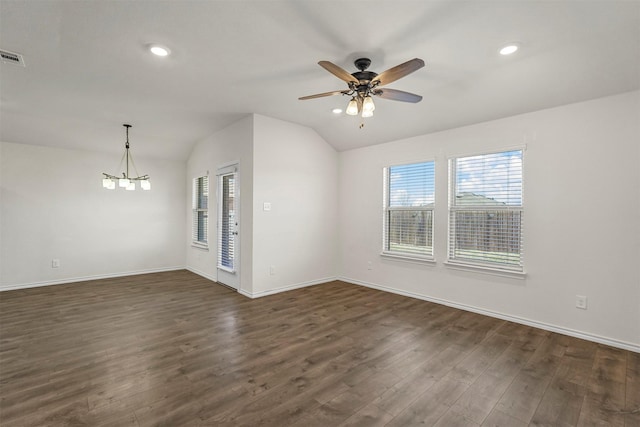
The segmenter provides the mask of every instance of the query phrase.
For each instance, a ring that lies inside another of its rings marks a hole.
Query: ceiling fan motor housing
[[[373,80],[378,74],[374,72],[370,71],[358,71],[351,74],[362,84],[364,82],[365,84]]]
[[[366,70],[370,65],[372,61],[368,58],[359,58],[354,61],[354,66],[355,64],[356,68],[362,71]]]
[[[367,95],[370,88],[370,84],[373,80],[378,74],[372,71],[364,71],[371,65],[371,60],[368,58],[359,58],[354,61],[354,65],[360,70],[351,74],[358,81],[359,85],[353,85],[352,89],[356,91],[359,95],[363,97]]]

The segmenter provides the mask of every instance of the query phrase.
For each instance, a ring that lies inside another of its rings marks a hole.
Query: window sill
[[[416,263],[423,264],[432,265],[436,265],[436,259],[430,258],[420,257],[394,253],[382,252],[380,255],[385,258],[406,262]]]
[[[466,271],[471,271],[486,274],[504,277],[520,279],[522,280],[526,278],[526,273],[523,271],[512,270],[495,268],[473,264],[451,261],[449,260],[444,263],[445,266],[452,269]]]
[[[235,269],[224,266],[219,265],[218,264],[217,269],[224,271],[225,271],[231,274],[235,274],[236,272],[236,270]]]
[[[191,247],[206,251],[210,250],[209,249],[208,245],[199,244],[194,242],[192,242],[191,245]]]

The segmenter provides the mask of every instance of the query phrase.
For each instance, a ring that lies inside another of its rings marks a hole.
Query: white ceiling
[[[0,64],[0,140],[5,141],[121,153],[125,135],[121,123],[132,123],[130,138],[136,156],[186,159],[194,143],[252,112],[312,127],[338,151],[375,144],[640,88],[640,1],[311,1],[307,0],[255,1],[0,1],[0,48],[23,54],[27,67]],[[353,60],[364,55],[373,59],[370,69],[378,73],[415,57],[422,58],[427,66],[387,87],[423,95],[423,102],[414,104],[378,99],[374,118],[364,119],[365,127],[359,130],[360,118],[331,114],[332,107],[345,107],[349,98],[337,96],[299,102],[297,97],[346,88],[346,84],[316,64],[326,59],[353,73]],[[171,57],[157,58],[146,51],[148,43],[162,43],[172,50]],[[496,53],[503,44],[517,40],[523,48],[509,58]]]

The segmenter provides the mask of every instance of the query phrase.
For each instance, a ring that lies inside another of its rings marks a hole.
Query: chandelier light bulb
[[[373,115],[373,110],[371,110],[367,111],[363,109],[361,117],[362,116],[364,118],[372,117]]]
[[[128,185],[126,186],[126,190],[129,191],[135,191],[135,183],[134,181],[130,181]]]
[[[354,97],[352,97],[352,98],[349,102],[345,112],[346,112],[346,114],[354,116],[358,114],[358,106],[356,101]]]
[[[130,180],[126,178],[121,178],[117,181],[119,181],[119,187],[124,188],[125,188],[130,184]]]
[[[142,180],[140,183],[140,185],[141,189],[146,191],[151,189],[151,186],[150,181],[146,180]]]
[[[363,115],[364,113],[365,112],[372,112],[375,110],[375,106],[372,97],[368,95],[364,98],[362,110],[363,108]],[[363,117],[365,117],[364,114]]]
[[[113,179],[107,178],[102,179],[103,187],[110,190],[115,189],[115,182]]]

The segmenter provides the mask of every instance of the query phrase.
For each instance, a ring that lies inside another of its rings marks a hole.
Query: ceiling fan
[[[391,68],[379,74],[372,71],[366,71],[372,61],[368,58],[360,58],[355,60],[354,64],[359,71],[351,73],[328,61],[319,61],[319,65],[348,84],[348,89],[335,91],[300,97],[299,100],[305,100],[336,95],[346,95],[352,97],[347,106],[346,114],[351,115],[361,114],[362,117],[371,117],[375,108],[372,95],[391,100],[416,103],[422,100],[422,96],[403,91],[381,87],[408,75],[423,67],[425,63],[422,59],[416,58]]]

